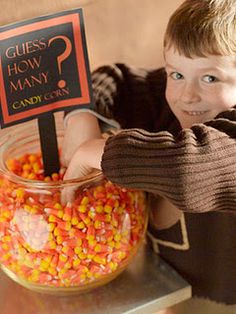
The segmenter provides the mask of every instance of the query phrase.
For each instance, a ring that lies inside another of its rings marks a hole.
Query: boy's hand
[[[101,138],[101,133],[97,119],[97,118],[90,113],[85,112],[81,112],[72,116],[68,118],[68,119],[62,146],[61,162],[64,167],[68,167],[70,161],[73,155],[79,146],[83,143],[91,139]]]
[[[81,144],[74,154],[69,164],[64,176],[64,180],[68,180],[83,177],[91,173],[93,169],[101,169],[101,161],[104,148],[106,140],[104,139],[94,139],[85,142]],[[73,186],[69,186],[63,189],[61,196],[61,200],[63,204],[73,201],[75,191],[77,188],[74,184]]]

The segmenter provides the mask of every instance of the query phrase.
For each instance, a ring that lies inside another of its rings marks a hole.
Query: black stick
[[[48,113],[43,115],[38,118],[38,125],[40,137],[41,148],[44,168],[44,172],[45,176],[49,176],[53,173],[58,173],[60,168],[60,164],[59,157],[57,140],[56,131],[55,121],[53,113]]]

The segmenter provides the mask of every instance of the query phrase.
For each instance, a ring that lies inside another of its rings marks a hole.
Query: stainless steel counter
[[[3,314],[93,314],[129,314],[134,313],[145,314],[154,313],[167,307],[187,299],[191,296],[191,287],[169,266],[155,254],[145,244],[130,266],[118,277],[110,283],[85,294],[67,297],[60,297],[40,294],[26,289],[17,284],[7,277],[4,273],[0,271],[0,313]]]

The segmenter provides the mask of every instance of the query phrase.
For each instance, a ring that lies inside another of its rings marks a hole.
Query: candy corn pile
[[[20,278],[30,283],[58,287],[80,286],[109,276],[121,268],[136,249],[143,237],[145,231],[146,217],[144,196],[142,192],[123,189],[105,180],[97,184],[77,191],[75,199],[72,203],[67,203],[64,207],[60,202],[60,188],[34,188],[34,180],[51,181],[57,181],[63,178],[63,172],[45,178],[43,174],[42,163],[40,154],[27,154],[17,159],[8,160],[7,165],[9,170],[19,176],[33,180],[32,184],[26,187],[12,182],[5,177],[0,177],[0,263]]]

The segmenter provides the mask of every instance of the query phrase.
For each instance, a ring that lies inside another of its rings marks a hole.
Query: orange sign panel
[[[0,96],[1,106],[0,123],[2,128],[28,120],[36,118],[47,112],[53,112],[72,108],[76,106],[88,107],[92,107],[92,92],[88,58],[82,10],[80,9],[57,13],[53,15],[41,17],[4,26],[0,28]]]

